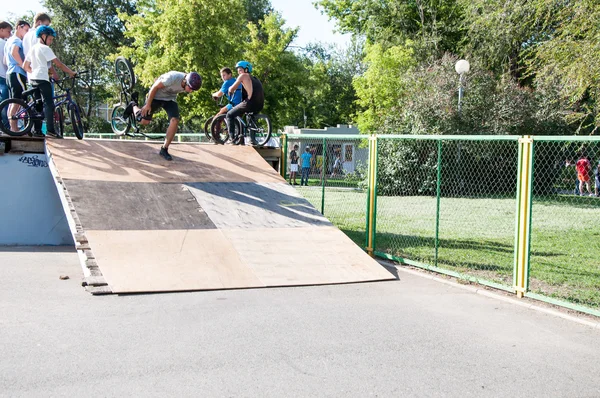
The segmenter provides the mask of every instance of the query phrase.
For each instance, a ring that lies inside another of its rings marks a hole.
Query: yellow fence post
[[[519,139],[519,161],[517,199],[517,220],[515,241],[516,245],[516,249],[514,271],[514,288],[518,297],[522,298],[528,289],[529,271],[529,262],[531,219],[532,185],[533,163],[533,140],[531,136],[525,136]]]
[[[374,257],[376,225],[376,201],[377,179],[377,134],[373,134],[369,136],[369,157],[368,180],[367,220],[366,230],[367,234],[366,241],[366,252],[372,257]]]
[[[286,179],[287,165],[287,147],[288,143],[287,134],[281,134],[280,145],[281,150],[280,161],[280,175],[285,179]]]

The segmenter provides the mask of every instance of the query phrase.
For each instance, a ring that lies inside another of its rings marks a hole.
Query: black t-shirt
[[[298,164],[298,156],[296,151],[294,150],[293,149],[290,153],[291,164]]]

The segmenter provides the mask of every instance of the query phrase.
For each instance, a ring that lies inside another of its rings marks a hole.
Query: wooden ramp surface
[[[392,274],[368,256],[292,188],[250,147],[219,146],[208,144],[173,144],[169,150],[175,159],[169,163],[157,155],[161,144],[141,142],[91,140],[62,140],[48,142],[48,151],[58,179],[64,186],[66,206],[73,217],[74,234],[79,243],[81,257],[96,279],[107,282],[102,292],[125,293],[179,291],[346,283],[394,279]]]

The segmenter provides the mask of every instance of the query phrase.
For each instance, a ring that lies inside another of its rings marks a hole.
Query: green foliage
[[[90,116],[85,120],[85,124],[86,134],[108,134],[112,133],[111,127],[109,122],[108,122],[103,118],[98,117],[94,116]]]
[[[500,75],[507,72],[511,73],[513,77],[518,78],[523,74],[523,52],[543,36],[543,29],[540,29],[541,15],[536,12],[536,1],[471,0],[462,0],[465,11],[465,28],[467,32],[464,43],[464,51],[480,60],[481,66]]]
[[[243,36],[246,27],[238,21],[244,21],[245,11],[240,2],[235,0],[225,0],[216,7],[214,3],[207,0],[193,0],[185,3],[175,0],[152,0],[137,3],[138,13],[130,16],[119,14],[126,22],[126,37],[132,39],[132,45],[119,48],[119,54],[131,58],[135,65],[135,72],[142,86],[149,88],[157,77],[171,70],[186,72],[197,71],[203,78],[203,87],[195,94],[184,96],[179,100],[186,104],[181,109],[184,116],[191,112],[203,114],[215,113],[210,98],[210,92],[222,84],[218,72],[221,67],[232,64],[240,54],[237,38]]]
[[[268,15],[256,25],[251,23],[247,24],[249,42],[243,45],[244,52],[242,58],[252,63],[254,67],[253,74],[262,82],[265,92],[265,104],[264,113],[268,114],[275,126],[282,126],[291,122],[295,119],[298,103],[302,100],[298,87],[307,79],[308,75],[298,56],[288,48],[297,34],[298,29],[288,29],[283,27],[285,22],[279,13],[273,13]]]
[[[60,60],[75,71],[88,70],[89,74],[84,78],[89,84],[89,89],[79,91],[78,101],[83,107],[85,113],[89,115],[93,106],[97,103],[105,101],[113,95],[107,88],[107,82],[112,80],[112,69],[111,64],[106,58],[108,54],[115,52],[119,45],[123,45],[127,42],[124,36],[124,25],[117,15],[118,11],[124,15],[129,15],[136,12],[134,1],[122,0],[100,0],[92,2],[84,0],[45,0],[44,5],[49,11],[52,17],[52,25],[59,35],[53,47]]]
[[[256,24],[261,20],[265,18],[266,15],[271,13],[274,11],[269,0],[243,0],[243,5],[245,10],[246,16],[247,21]]]
[[[371,52],[376,58],[362,78],[379,84],[367,85],[371,91],[357,90],[360,99],[367,106],[371,97],[380,98],[377,109],[372,106],[359,117],[359,121],[368,120],[365,116],[372,116],[375,121],[368,131],[377,133],[453,135],[457,134],[474,135],[502,135],[561,134],[565,126],[558,110],[543,102],[544,97],[527,88],[522,88],[509,78],[498,80],[494,74],[478,67],[478,63],[473,61],[473,71],[464,80],[465,93],[460,114],[457,105],[458,75],[453,71],[457,57],[445,56],[440,61],[406,70],[403,75],[404,85],[397,80],[389,84],[397,84],[396,92],[386,85],[385,73],[378,75],[374,71],[385,72],[387,58],[383,52]],[[513,152],[508,151],[499,157],[495,155],[496,148],[490,147],[473,147],[462,144],[444,151],[445,163],[456,164],[455,173],[447,170],[444,179],[443,191],[452,195],[468,195],[477,190],[485,189],[488,194],[502,194],[513,189],[514,181],[512,167],[516,164]],[[379,187],[379,193],[386,194],[421,195],[435,192],[437,148],[428,144],[406,140],[386,143],[381,146],[379,154],[381,161]],[[467,165],[478,165],[470,168],[469,179],[459,170]],[[540,156],[535,160],[539,163],[553,162],[553,159]],[[489,170],[493,170],[495,184],[486,183],[491,177]],[[415,177],[407,178],[408,170]],[[390,101],[395,100],[399,95],[403,100]],[[360,131],[366,131],[364,123]]]
[[[535,75],[536,85],[544,89],[558,87],[558,97],[563,107],[566,111],[566,120],[573,123],[576,134],[587,134],[596,132],[600,123],[600,115],[598,111],[598,105],[600,89],[600,53],[597,46],[600,41],[600,26],[597,22],[600,18],[600,6],[596,0],[565,1],[562,7],[554,7],[551,21],[546,22],[552,29],[552,34],[548,40],[541,41],[531,50],[527,65],[531,74]]]
[[[386,45],[395,45],[402,44],[407,40],[412,40],[415,44],[415,48],[419,48],[426,55],[438,56],[447,51],[456,51],[458,44],[463,37],[462,20],[462,7],[457,0],[415,0],[407,1],[385,0],[380,1],[364,0],[320,0],[315,3],[329,15],[337,21],[341,31],[366,36],[368,42]]]
[[[308,73],[308,78],[300,88],[302,96],[302,113],[298,113],[298,118],[294,125],[303,126],[302,116],[306,114],[306,125],[315,128],[352,123],[357,109],[356,98],[356,93],[352,83],[353,78],[360,72],[360,63],[362,55],[362,44],[356,42],[343,51],[332,46],[328,46],[318,43],[309,45],[304,51],[303,58],[304,65]]]
[[[354,86],[358,98],[357,102],[361,110],[357,117],[358,128],[364,133],[371,132],[382,132],[389,131],[394,127],[389,124],[389,116],[401,110],[403,94],[410,82],[406,79],[406,74],[414,64],[413,51],[410,47],[411,43],[407,41],[406,45],[393,46],[386,49],[380,44],[366,44],[365,49],[365,56],[364,61],[367,67],[366,71],[354,80]]]

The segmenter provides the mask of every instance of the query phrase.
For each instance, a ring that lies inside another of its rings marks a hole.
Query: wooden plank
[[[82,286],[104,286],[108,284],[103,276],[90,276],[92,277],[88,277],[84,278],[82,282]]]
[[[255,182],[284,182],[279,175],[252,147],[240,146],[184,143],[175,143],[169,148],[174,160],[170,162],[164,160],[158,154],[161,144],[141,142],[90,140],[64,140],[48,141],[48,148],[63,180],[72,179],[121,182],[179,182],[224,181]]]
[[[223,232],[244,262],[266,286],[314,285],[387,280],[396,279],[393,275],[363,251],[342,232],[334,227],[306,227],[304,228],[276,228],[223,230]],[[252,236],[252,245],[248,244],[248,236]]]
[[[208,230],[125,231],[87,231],[87,235],[99,265],[106,280],[115,293],[166,291],[206,290],[233,288],[260,287],[264,286],[251,270],[246,267],[224,235],[218,229]]]
[[[42,154],[45,153],[44,138],[40,139],[12,139],[10,146],[10,152],[13,153],[21,152],[26,153],[38,153]]]
[[[146,229],[150,230],[175,229],[215,229],[214,225],[185,185],[177,183],[142,183],[70,180],[64,180],[68,188],[69,196],[73,204],[72,212],[76,212],[77,217],[86,230],[139,230]]]
[[[109,286],[105,285],[106,286],[85,286],[86,291],[94,295],[100,295],[113,294],[113,292]]]

